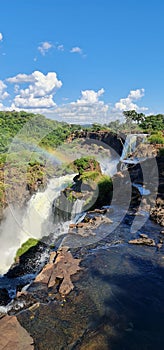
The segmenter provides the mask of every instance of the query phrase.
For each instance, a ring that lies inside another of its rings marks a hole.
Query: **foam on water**
[[[19,247],[31,237],[33,238],[40,239],[44,236],[48,236],[50,233],[50,219],[52,211],[52,204],[55,198],[57,198],[62,190],[72,181],[75,174],[71,174],[57,178],[54,178],[50,180],[45,191],[43,192],[38,192],[32,196],[28,203],[27,207],[22,209],[14,208],[14,212],[8,207],[5,212],[5,217],[0,227],[0,254],[1,258],[0,265],[0,274],[6,273],[14,261],[14,258]],[[60,229],[58,233],[60,234]]]

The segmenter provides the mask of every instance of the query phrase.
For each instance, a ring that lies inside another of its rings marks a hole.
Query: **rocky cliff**
[[[73,142],[71,141],[78,138],[82,138],[86,139],[86,142],[90,140],[95,140],[103,142],[105,144],[110,147],[117,153],[120,155],[122,154],[123,146],[125,141],[126,135],[122,133],[118,134],[112,132],[106,131],[82,131],[84,130],[78,131],[78,130],[72,134],[68,139],[67,142]]]

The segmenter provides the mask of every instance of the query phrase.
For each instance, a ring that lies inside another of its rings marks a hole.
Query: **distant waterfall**
[[[17,251],[20,246],[31,237],[38,239],[40,239],[44,236],[48,236],[50,234],[53,224],[51,220],[52,210],[52,204],[55,198],[57,198],[62,190],[72,181],[75,174],[71,174],[73,175],[68,175],[57,178],[54,178],[50,180],[44,192],[38,192],[32,196],[28,203],[27,207],[23,209],[14,209],[13,214],[9,207],[5,212],[5,217],[0,227],[0,274],[6,273],[13,262]]]
[[[136,147],[137,139],[137,135],[133,134],[129,134],[131,135],[127,135],[124,145],[122,153],[120,160],[122,160],[126,159],[128,154],[134,152],[134,151]]]
[[[128,135],[127,136],[124,145],[121,157],[120,156],[120,161],[121,161],[125,160],[128,156],[129,154],[134,152],[138,144],[142,142],[145,142],[145,140],[147,136],[147,134],[130,134]]]

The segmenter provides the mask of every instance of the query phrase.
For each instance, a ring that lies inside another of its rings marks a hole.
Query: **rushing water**
[[[117,207],[108,215],[113,221],[113,227],[118,222],[117,227],[112,230],[112,224],[105,223],[94,231],[94,235],[99,235],[100,239],[91,246],[85,246],[78,254],[82,261],[82,269],[79,280],[74,281],[75,289],[69,296],[65,305],[59,303],[41,304],[37,310],[33,312],[33,320],[29,311],[20,313],[18,317],[23,325],[35,339],[38,347],[44,350],[48,349],[63,350],[71,349],[78,350],[92,349],[99,350],[164,350],[164,336],[163,332],[164,320],[164,247],[158,249],[157,244],[163,240],[160,227],[148,220],[139,232],[132,232],[131,227],[136,219],[140,221],[144,212],[137,216],[128,214],[120,223],[121,208]],[[57,179],[52,179],[44,192],[39,192],[32,197],[24,211],[15,211],[15,218],[9,208],[6,211],[6,217],[1,226],[0,246],[1,260],[1,273],[6,272],[13,261],[16,251],[22,242],[31,237],[40,238],[54,231],[54,237],[66,233],[69,223],[62,224],[58,230],[54,230],[54,223],[51,219],[52,202],[58,197],[60,192],[75,175],[71,175]],[[12,298],[15,294],[18,281],[24,284],[29,283],[34,276],[33,274],[10,279],[5,276],[1,277],[1,286],[8,289]],[[141,233],[155,240],[156,247],[129,245],[128,241],[133,238],[137,238]],[[81,211],[83,202],[77,199],[72,210],[72,220],[77,221],[83,218]],[[102,170],[106,173],[115,172],[117,163],[120,159],[115,159],[110,165],[102,164]],[[127,156],[129,149],[128,143],[132,141],[130,137],[126,141],[121,159]],[[149,195],[149,189],[143,188],[140,184],[135,184],[142,195]],[[13,307],[12,302],[7,308],[1,307],[0,312],[9,311]],[[17,304],[15,312],[25,306],[22,301]],[[69,235],[71,240],[76,237]],[[44,336],[48,331],[48,337]]]
[[[1,258],[0,265],[0,273],[2,274],[6,273],[9,268],[14,261],[14,258],[19,247],[31,237],[33,238],[40,239],[44,236],[48,236],[53,228],[53,224],[51,220],[52,206],[54,199],[58,197],[62,189],[64,189],[72,180],[75,174],[70,175],[66,175],[59,178],[54,178],[50,180],[45,191],[41,192],[38,192],[32,196],[27,205],[27,208],[21,209],[14,208],[14,211],[9,208],[6,209],[5,216],[0,228],[0,254]]]
[[[119,227],[110,234],[96,246],[87,247],[79,253],[79,257],[83,259],[81,265],[83,268],[79,277],[74,280],[75,290],[67,297],[64,305],[59,303],[41,304],[34,314],[34,318],[31,323],[30,318],[31,314],[27,311],[20,314],[19,318],[22,324],[30,333],[34,337],[38,347],[44,350],[48,349],[63,350],[71,349],[80,350],[90,349],[113,350],[118,350],[122,349],[131,350],[163,350],[164,346],[164,335],[163,331],[164,319],[164,286],[163,282],[164,274],[164,249],[157,250],[157,247],[138,246],[128,244],[128,240],[135,237],[130,233],[130,224],[134,218],[130,215],[121,223]],[[154,239],[157,243],[159,239],[159,226],[154,224],[149,219],[147,223],[140,233],[145,234]],[[108,232],[108,225],[104,225],[98,230],[101,232]],[[120,208],[115,208],[112,218],[117,218]],[[48,337],[45,336],[45,329],[49,333]]]
[[[71,182],[75,174],[51,179],[48,184],[46,190],[42,192],[37,192],[29,201],[27,207],[22,209],[15,208],[7,208],[5,212],[5,217],[0,228],[0,252],[1,256],[0,269],[1,274],[6,273],[13,262],[16,252],[21,245],[31,237],[33,238],[40,239],[44,236],[48,236],[51,232],[55,232],[54,228],[54,224],[52,221],[52,204],[59,195],[61,190],[65,188],[67,184]],[[110,161],[106,158],[100,161],[102,172],[111,176],[116,173],[119,160],[123,160],[128,154],[129,150],[134,151],[137,141],[137,136],[141,137],[141,135],[128,135],[125,142],[121,158],[116,153],[114,159],[110,158]],[[76,221],[80,218],[83,201],[77,200],[73,208],[72,217]],[[68,230],[69,223],[60,224],[56,230],[56,237],[61,234],[62,234]],[[142,134],[143,139],[146,136]]]
[[[128,135],[127,135],[124,145],[124,146],[121,157],[120,158],[121,161],[127,158],[128,154],[130,154],[134,152],[136,148],[138,140],[140,139],[140,143],[141,143],[145,142],[147,135],[148,134],[130,134]]]

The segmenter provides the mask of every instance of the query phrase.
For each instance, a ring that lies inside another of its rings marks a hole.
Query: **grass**
[[[38,240],[33,238],[29,238],[25,243],[23,243],[21,247],[17,250],[15,258],[15,261],[25,253],[32,247],[36,246],[37,245],[39,241]]]
[[[81,181],[85,181],[86,179],[86,181],[90,180],[94,181],[95,180],[99,177],[100,177],[100,173],[99,172],[94,170],[95,171],[88,171],[83,173],[80,178],[83,180]]]

